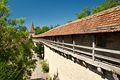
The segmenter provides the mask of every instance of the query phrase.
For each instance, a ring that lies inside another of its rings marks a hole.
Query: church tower
[[[34,34],[35,30],[34,29],[34,25],[32,21],[32,24],[30,28],[29,34],[29,38]]]

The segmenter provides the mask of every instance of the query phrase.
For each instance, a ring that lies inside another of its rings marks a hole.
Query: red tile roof
[[[111,32],[120,31],[120,6],[119,6],[106,10],[103,11],[93,15],[80,19],[74,21],[58,27],[50,30],[42,34],[36,35],[31,36],[35,38],[40,37],[55,36],[65,35],[80,34],[96,33],[107,32]]]
[[[33,22],[30,28],[30,33],[34,33],[34,25]]]

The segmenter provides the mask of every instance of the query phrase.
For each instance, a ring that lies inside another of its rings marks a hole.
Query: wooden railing
[[[75,45],[67,43],[65,43],[58,42],[47,40],[41,40],[47,42],[48,42],[48,43],[57,47],[59,47],[65,49],[70,50],[74,52],[79,52],[79,53],[87,55],[92,56],[93,61],[95,56],[96,57],[107,60],[112,61],[118,63],[120,63],[120,59],[118,59],[106,56],[95,54],[95,51],[108,52],[106,53],[119,54],[120,56],[120,51],[107,49],[97,48],[93,47],[95,48],[86,46],[77,45],[73,44]],[[87,52],[83,51],[79,50],[81,49],[77,50],[76,51],[76,47],[79,48],[87,49],[92,50],[92,53]],[[69,48],[64,46],[69,46],[74,48]],[[94,54],[94,55],[93,56],[93,54]]]
[[[34,39],[35,42],[39,42],[44,43],[44,44],[60,51],[68,53],[72,53],[69,55],[73,55],[73,56],[83,60],[84,61],[96,66],[103,67],[101,68],[107,69],[114,72],[119,74],[120,76],[120,58],[116,58],[112,56],[108,56],[97,54],[95,53],[98,51],[100,51],[102,53],[108,53],[114,55],[119,55],[120,57],[120,51],[116,50],[107,49],[97,48],[94,46],[94,42],[92,47],[91,47],[79,45],[76,45],[73,41],[73,44],[60,42],[50,41],[52,40],[38,39]],[[83,51],[80,49],[90,50],[90,52],[84,51]],[[101,62],[102,61],[104,62]]]

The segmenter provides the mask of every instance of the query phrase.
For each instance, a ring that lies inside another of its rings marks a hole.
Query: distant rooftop
[[[96,33],[111,32],[113,32],[120,31],[120,6],[116,6],[118,7],[109,8],[111,9],[105,10],[103,11],[87,17],[80,19],[74,21],[61,26],[59,26],[56,28],[50,30],[44,33],[36,35],[31,36],[35,38],[42,37],[55,36],[68,35],[77,34],[81,34]]]

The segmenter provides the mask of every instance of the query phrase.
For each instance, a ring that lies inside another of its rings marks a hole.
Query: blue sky
[[[49,26],[52,25],[60,24],[64,24],[68,21],[73,20],[77,19],[76,18],[75,14],[80,12],[83,8],[87,8],[86,7],[91,9],[92,8],[102,3],[105,0],[9,0],[9,5],[11,12],[10,18],[19,18],[24,17],[26,20],[25,24],[28,29],[31,24],[33,20],[35,26],[39,26],[41,27],[45,25]]]

